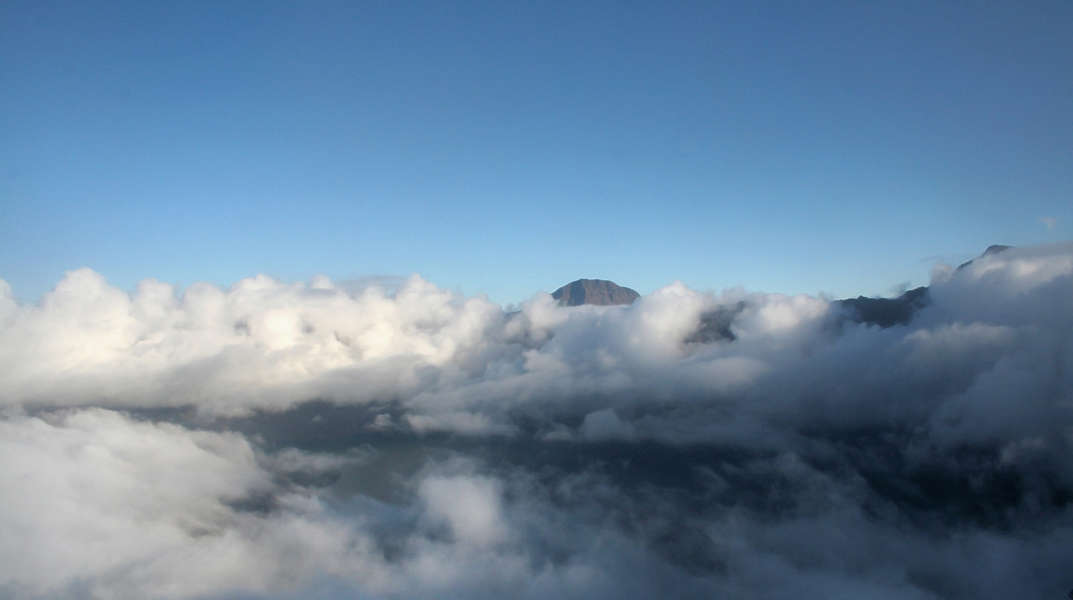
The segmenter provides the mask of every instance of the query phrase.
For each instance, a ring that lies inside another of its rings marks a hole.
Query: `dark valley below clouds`
[[[961,267],[936,267],[930,285],[891,299],[833,299],[733,290],[706,294],[676,282],[646,296],[586,280],[506,310],[482,297],[463,297],[414,275],[396,288],[342,286],[324,278],[293,284],[258,275],[225,288],[198,283],[181,290],[149,279],[127,294],[88,268],[71,272],[36,304],[19,303],[6,283],[0,288],[0,598],[786,598],[970,599],[1067,597],[1073,576],[1073,243],[991,250]]]

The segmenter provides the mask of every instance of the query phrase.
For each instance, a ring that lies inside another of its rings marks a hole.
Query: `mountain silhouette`
[[[999,244],[995,244],[988,247],[983,254],[975,259],[972,259],[963,263],[957,267],[959,271],[969,266],[976,260],[980,258],[1000,253],[1013,247],[1012,246]]]
[[[635,290],[620,286],[611,281],[596,279],[579,279],[563,286],[553,292],[551,296],[557,300],[560,305],[568,306],[591,305],[626,305],[631,304],[640,296]]]

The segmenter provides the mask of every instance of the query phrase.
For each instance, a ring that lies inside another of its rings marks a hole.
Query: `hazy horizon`
[[[39,304],[69,275],[82,271],[90,271],[103,277],[109,284],[117,287],[129,295],[134,295],[144,283],[164,283],[171,287],[178,296],[189,288],[207,284],[224,289],[232,288],[244,281],[268,278],[281,283],[314,287],[327,284],[340,289],[355,292],[371,287],[378,287],[390,294],[414,277],[437,284],[418,273],[400,274],[370,274],[338,279],[330,277],[323,273],[317,273],[305,279],[287,279],[275,277],[268,273],[252,273],[232,281],[213,281],[197,279],[187,282],[168,281],[157,277],[146,277],[124,287],[88,266],[65,270],[60,279],[49,285],[35,297],[27,297],[17,288],[1,278],[9,287],[14,300],[20,304],[28,305]],[[980,252],[947,262],[940,257],[928,257],[930,262],[925,270],[929,275],[924,279],[892,282],[880,290],[843,295],[834,294],[821,288],[812,292],[800,291],[750,289],[740,285],[696,287],[699,291],[711,293],[744,292],[764,292],[811,296],[828,299],[850,298],[860,296],[879,298],[897,297],[908,289],[930,285],[930,279],[936,271],[941,272],[977,258],[984,253]],[[536,289],[522,298],[506,302],[491,297],[483,290],[465,290],[458,286],[446,289],[465,296],[482,296],[505,308],[516,308],[540,294],[550,294],[556,289],[579,279],[594,279],[611,281],[623,287],[633,289],[646,296],[668,286],[680,283],[689,287],[689,282],[670,280],[650,290],[643,292],[634,288],[629,281],[614,281],[599,274],[584,274],[562,279],[560,283],[546,289]],[[1059,245],[1066,242],[1054,242]]]

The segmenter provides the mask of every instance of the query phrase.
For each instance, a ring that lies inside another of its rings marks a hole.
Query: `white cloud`
[[[828,299],[735,291],[713,296],[674,283],[628,307],[558,307],[542,293],[511,314],[480,298],[463,298],[414,276],[391,293],[373,284],[350,292],[322,277],[305,286],[255,276],[226,289],[199,283],[182,292],[150,279],[129,296],[87,269],[71,273],[38,305],[18,305],[6,283],[0,288],[0,596],[219,597],[234,593],[301,596],[323,584],[344,597],[644,596],[673,590],[683,596],[769,597],[854,595],[900,598],[966,598],[993,593],[1034,597],[1060,592],[1073,526],[1067,498],[1073,493],[1073,352],[1073,244],[996,251],[960,269],[938,269],[923,307],[910,322],[886,328],[851,321]],[[703,320],[722,310],[731,336],[686,342]],[[128,407],[134,415],[186,424],[145,421],[94,406]],[[314,419],[299,408],[312,398],[326,401]]]
[[[457,541],[478,546],[487,546],[506,539],[507,529],[501,515],[498,484],[492,479],[476,476],[431,476],[421,482],[419,493],[427,508],[427,517],[434,522],[441,521],[446,524]]]
[[[112,411],[89,409],[34,417],[16,417],[0,420],[0,531],[4,532],[0,550],[0,579],[30,594],[67,593],[63,590],[86,584],[93,598],[183,597],[230,588],[268,589],[285,583],[287,553],[331,546],[340,556],[348,543],[338,531],[312,523],[302,524],[294,516],[262,517],[237,511],[232,506],[274,491],[269,475],[258,466],[252,447],[238,435],[190,431],[174,425],[139,423]],[[273,498],[285,504],[291,501],[284,497]]]

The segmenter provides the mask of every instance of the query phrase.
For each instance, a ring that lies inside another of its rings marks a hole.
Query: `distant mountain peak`
[[[635,290],[620,286],[609,280],[593,279],[578,279],[559,288],[552,293],[552,297],[558,300],[559,304],[564,306],[595,305],[626,305],[631,304],[640,296]]]
[[[980,258],[997,254],[1012,248],[1012,246],[999,244],[994,244],[987,247],[983,254],[976,258]],[[957,267],[959,271],[967,267],[975,261],[976,259],[972,259],[963,263]]]

